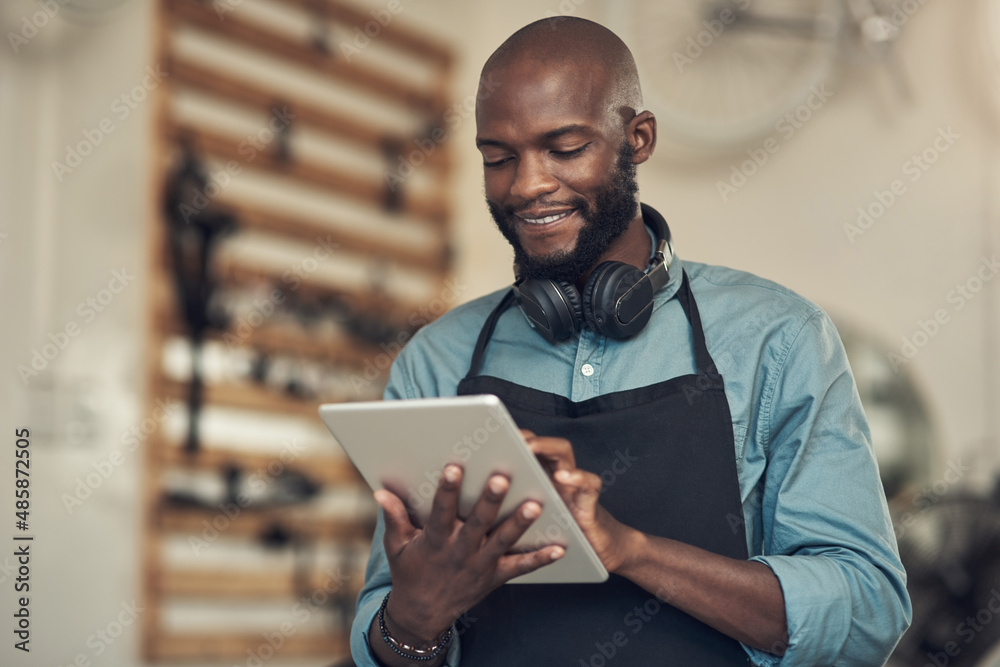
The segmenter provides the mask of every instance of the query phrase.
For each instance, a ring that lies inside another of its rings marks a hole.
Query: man
[[[656,118],[644,109],[632,55],[612,32],[587,20],[564,17],[536,22],[515,33],[487,61],[483,73],[496,89],[477,104],[477,144],[483,156],[487,205],[514,250],[522,310],[531,315],[530,284],[561,295],[571,317],[549,331],[543,321],[534,330],[504,289],[455,309],[418,333],[393,365],[386,399],[485,393],[500,396],[551,473],[554,483],[612,577],[600,585],[503,585],[513,577],[549,564],[564,553],[555,545],[522,555],[507,552],[541,511],[530,501],[490,533],[509,481],[494,475],[465,523],[455,516],[461,469],[447,466],[426,527],[412,525],[401,497],[379,490],[380,520],[351,638],[355,660],[362,665],[801,665],[882,665],[910,620],[909,600],[862,410],[841,343],[830,321],[816,306],[775,284],[737,271],[687,262],[654,262],[648,277],[663,276],[647,307],[648,325],[623,333],[608,325],[614,304],[656,256],[662,218],[638,202],[634,168],[651,157],[656,143]],[[624,281],[608,288],[608,272]],[[618,461],[614,480],[604,475]]]

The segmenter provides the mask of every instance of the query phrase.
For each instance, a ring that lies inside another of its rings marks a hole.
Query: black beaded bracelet
[[[417,661],[428,661],[434,659],[449,646],[452,636],[452,629],[450,628],[443,634],[436,645],[422,649],[411,646],[396,639],[389,633],[385,623],[385,611],[391,591],[383,599],[378,612],[378,622],[382,638],[392,651],[405,659]]]

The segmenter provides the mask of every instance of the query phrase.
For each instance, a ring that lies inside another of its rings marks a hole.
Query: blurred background
[[[600,21],[621,35],[637,55],[647,105],[659,118],[661,144],[639,174],[642,199],[666,215],[682,258],[742,268],[786,285],[830,311],[842,333],[867,411],[914,601],[915,619],[892,665],[1000,665],[1000,502],[995,483],[1000,464],[1000,203],[1000,0],[676,0],[507,0],[6,0],[0,14],[0,330],[3,503],[9,522],[0,563],[2,615],[8,622],[0,663],[18,665],[329,665],[347,657],[346,630],[362,578],[375,509],[369,492],[315,416],[318,403],[378,398],[391,360],[415,330],[454,306],[509,284],[511,253],[486,212],[473,113],[481,64],[510,33],[534,20],[572,14]],[[16,649],[15,629],[18,535],[30,541],[30,654]],[[17,456],[30,460],[29,476],[14,471]],[[29,502],[16,505],[18,488],[29,488]]]

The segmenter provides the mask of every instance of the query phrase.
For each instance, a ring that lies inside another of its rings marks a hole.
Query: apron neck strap
[[[714,362],[708,350],[699,310],[691,290],[687,273],[682,271],[682,283],[678,291],[678,298],[691,326],[696,368],[696,372],[700,374],[716,374],[717,372]]]
[[[470,368],[466,377],[475,377],[479,375],[482,368],[486,348],[495,328],[500,316],[515,300],[514,291],[512,287],[504,296],[500,302],[490,314],[480,332],[474,351]]]
[[[682,282],[678,292],[678,298],[692,329],[693,343],[697,373],[713,374],[717,372],[713,361],[708,351],[699,311],[691,290],[687,273],[682,270]],[[477,340],[469,370],[466,377],[477,377],[482,369],[486,349],[500,316],[515,300],[513,289],[510,289],[490,314],[481,330]]]

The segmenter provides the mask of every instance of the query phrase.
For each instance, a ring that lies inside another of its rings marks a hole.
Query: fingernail
[[[444,476],[446,481],[450,483],[454,483],[458,481],[460,475],[460,471],[458,467],[454,465],[448,465],[444,471]]]
[[[503,477],[495,476],[490,479],[488,484],[490,491],[496,494],[502,493],[505,489],[505,483],[506,481]]]
[[[555,480],[565,483],[569,482],[571,478],[570,472],[566,470],[560,470],[555,473],[554,477],[557,479]]]
[[[535,503],[528,503],[523,507],[522,514],[525,519],[533,520],[537,518],[540,514],[541,510],[540,506]]]
[[[565,555],[565,550],[561,547],[554,547],[550,552],[550,558],[553,560],[557,560],[561,558]]]

